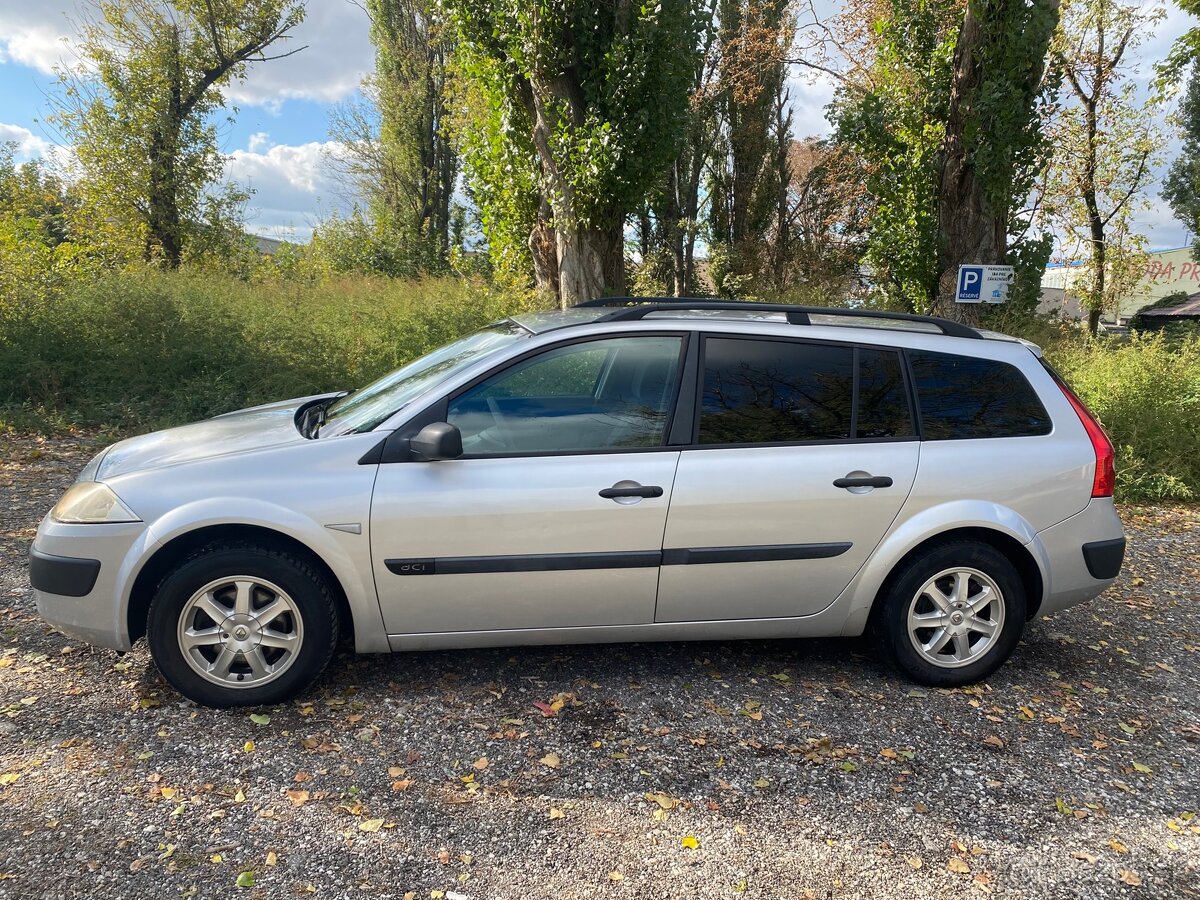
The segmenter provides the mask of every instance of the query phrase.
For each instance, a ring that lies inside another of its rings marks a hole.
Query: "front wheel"
[[[1006,660],[1018,643],[1026,617],[1026,599],[1023,583],[1013,564],[998,549],[983,543],[965,541],[942,544],[904,564],[896,574],[884,598],[879,625],[883,646],[903,673],[919,683],[947,688],[970,684],[989,676]]]
[[[212,545],[191,558],[161,582],[149,610],[147,637],[153,659],[164,677],[183,695],[200,704],[219,708],[277,703],[289,699],[308,687],[327,665],[337,640],[338,617],[326,579],[304,560],[286,552],[250,545]]]

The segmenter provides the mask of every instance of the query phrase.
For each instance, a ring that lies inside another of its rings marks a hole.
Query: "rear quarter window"
[[[1052,430],[1051,420],[1036,393],[1025,377],[1016,367],[1004,362],[924,351],[909,351],[909,358],[920,409],[924,440],[945,440],[1046,435]]]

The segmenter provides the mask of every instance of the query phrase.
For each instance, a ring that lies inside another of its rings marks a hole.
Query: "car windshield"
[[[355,432],[370,431],[425,391],[478,361],[485,356],[529,336],[529,331],[511,320],[494,324],[431,352],[388,374],[366,386],[334,402],[326,411],[325,422],[321,429],[322,436]]]

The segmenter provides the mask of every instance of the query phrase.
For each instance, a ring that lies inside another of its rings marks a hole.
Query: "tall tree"
[[[1193,64],[1185,93],[1179,111],[1179,120],[1183,136],[1183,144],[1180,153],[1172,163],[1163,184],[1162,196],[1169,204],[1177,219],[1186,226],[1196,240],[1200,241],[1200,61]],[[1195,259],[1200,262],[1200,242],[1194,242],[1192,254]]]
[[[502,146],[492,148],[491,158],[502,155],[533,157],[537,166],[537,198],[525,194],[517,205],[534,213],[534,229],[552,228],[559,303],[565,306],[624,289],[624,224],[677,153],[687,117],[687,99],[695,68],[699,27],[695,0],[663,0],[654,6],[624,2],[596,4],[582,0],[443,0],[457,32],[461,69],[503,111],[493,135]],[[476,194],[486,203],[490,194],[526,190],[523,167],[510,179]],[[482,216],[485,228],[499,217],[485,210]]]
[[[1027,240],[1009,237],[1016,230],[1014,216],[1030,195],[1046,158],[1042,119],[1054,79],[1047,84],[1045,59],[1059,19],[1059,0],[970,0],[960,27],[953,58],[950,97],[938,183],[938,286],[935,308],[940,314],[977,323],[980,306],[955,304],[958,266],[965,263],[999,264],[1016,263],[1020,280],[1039,282],[1051,249],[1048,236]]]
[[[924,311],[933,303],[940,274],[938,266],[938,201],[939,175],[949,115],[954,51],[964,11],[964,0],[857,0],[830,24],[834,42],[845,57],[845,71],[829,113],[834,123],[836,143],[862,159],[873,212],[862,259],[865,269],[885,306]]]
[[[720,43],[719,94],[720,138],[710,180],[709,231],[715,257],[722,261],[715,273],[721,293],[741,293],[754,281],[777,286],[783,270],[788,230],[779,226],[786,214],[786,200],[790,179],[791,111],[786,88],[787,62],[795,30],[794,14],[789,0],[720,0],[717,11]]]
[[[373,223],[385,241],[396,247],[396,271],[431,271],[447,266],[451,239],[451,208],[459,161],[448,129],[449,76],[447,31],[436,22],[433,5],[427,0],[365,0],[364,7],[371,20],[371,37],[376,49],[375,73],[363,83],[368,103],[345,106],[332,119],[331,130],[342,147],[334,162],[349,176],[362,196],[366,199]]]
[[[660,187],[652,191],[638,217],[637,228],[640,255],[638,293],[663,292],[679,297],[697,293],[696,248],[702,227],[702,209],[708,198],[703,184],[718,139],[720,94],[718,71],[720,57],[716,8],[722,0],[702,0],[698,12],[702,24],[699,45],[689,99],[688,121],[678,154],[671,162]]]
[[[1147,39],[1163,14],[1161,8],[1147,8],[1117,0],[1064,0],[1061,26],[1052,46],[1054,64],[1061,70],[1064,81],[1062,107],[1049,125],[1050,139],[1055,151],[1045,185],[1044,212],[1072,244],[1086,252],[1082,281],[1076,286],[1092,332],[1096,332],[1102,312],[1115,309],[1139,263],[1140,240],[1132,231],[1131,216],[1147,205],[1144,193],[1151,180],[1161,138],[1151,101],[1139,101],[1136,83],[1127,77],[1136,48]]]
[[[285,39],[305,14],[300,0],[94,0],[95,18],[83,24],[78,50],[82,63],[76,70],[59,72],[63,89],[53,119],[73,146],[92,207],[101,218],[131,225],[147,259],[158,259],[172,269],[180,264],[187,241],[237,201],[237,194],[213,195],[206,190],[219,178],[224,164],[217,147],[214,117],[223,105],[222,86],[245,79],[251,64],[289,56],[304,47],[269,56],[266,49]]]

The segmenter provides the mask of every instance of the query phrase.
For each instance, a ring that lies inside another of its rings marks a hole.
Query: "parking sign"
[[[987,303],[1000,304],[1006,301],[1009,287],[1014,276],[1013,266],[981,265],[963,265],[959,267],[956,297],[957,303]]]
[[[959,267],[958,280],[958,287],[956,297],[956,302],[964,302],[975,303],[980,302],[983,276],[983,266],[975,266],[963,265]]]

